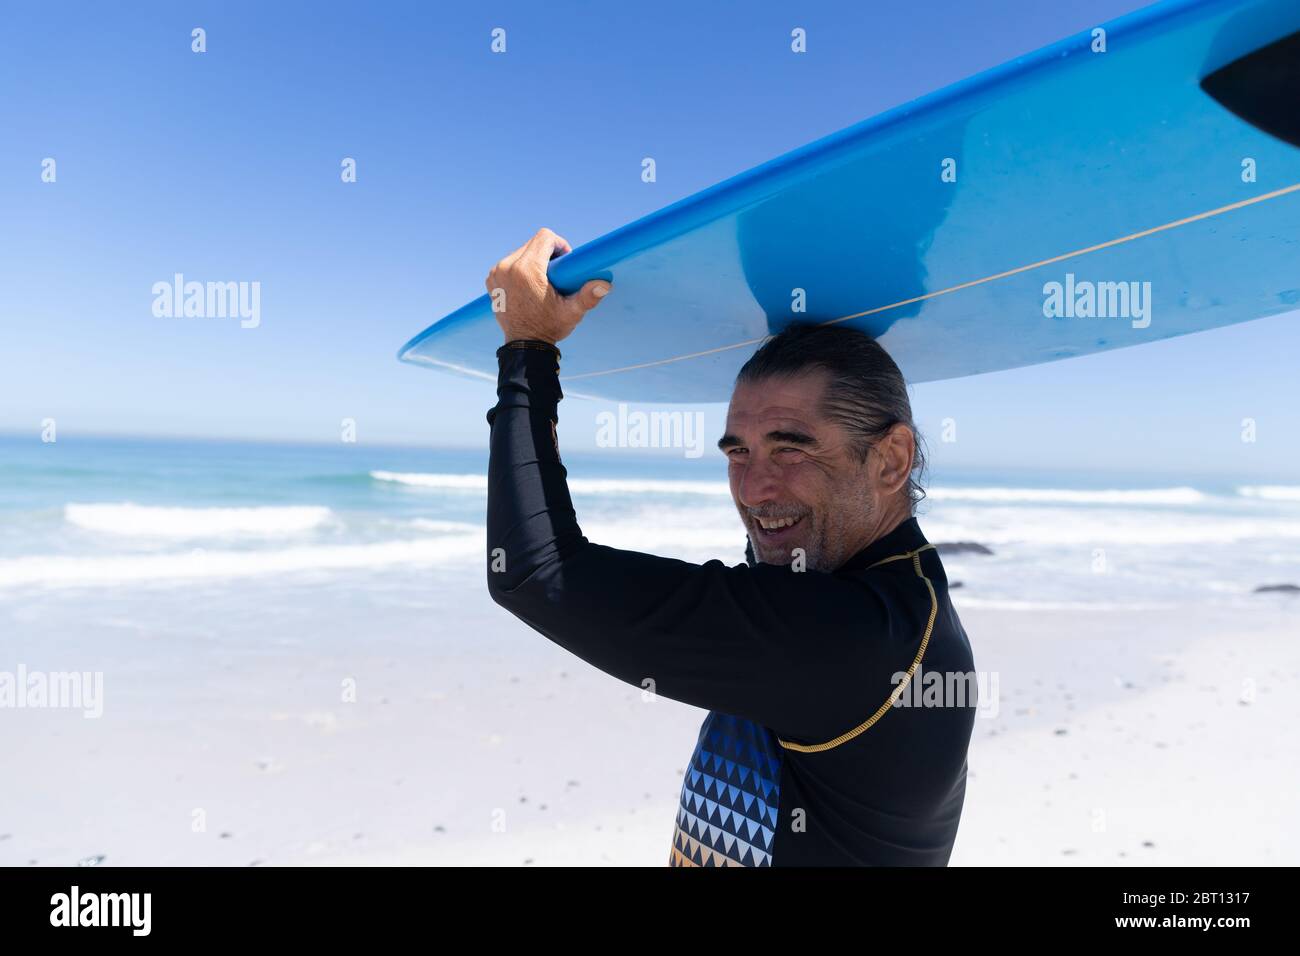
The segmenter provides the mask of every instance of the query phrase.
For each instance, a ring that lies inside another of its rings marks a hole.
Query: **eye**
[[[748,449],[740,446],[729,448],[725,453],[728,458],[734,459],[740,456],[748,453]]]

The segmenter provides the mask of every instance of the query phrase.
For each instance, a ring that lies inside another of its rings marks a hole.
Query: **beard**
[[[737,504],[743,524],[746,528],[755,560],[760,563],[789,567],[794,562],[796,549],[803,549],[803,569],[827,572],[835,571],[857,552],[851,549],[849,527],[855,521],[868,522],[875,510],[871,497],[864,491],[837,500],[835,508],[821,511],[808,511],[788,506],[771,506],[751,511]],[[802,513],[799,536],[788,542],[777,543],[764,540],[764,533],[758,525],[757,518],[792,517]]]
[[[765,540],[764,533],[758,526],[755,518],[742,510],[742,521],[746,523],[749,538],[756,560],[760,563],[782,566],[792,565],[798,550],[802,550],[803,565],[804,569],[821,570],[823,548],[821,538],[819,517],[812,514],[805,515],[800,522],[800,537],[788,544],[779,544]],[[761,517],[779,517],[779,515],[765,514]]]

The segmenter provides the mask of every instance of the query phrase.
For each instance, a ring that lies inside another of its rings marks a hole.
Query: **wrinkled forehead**
[[[818,370],[791,376],[775,376],[738,384],[733,391],[727,414],[727,431],[733,433],[747,429],[768,429],[780,426],[797,425],[810,432],[829,427],[822,413],[822,401],[828,377],[824,371]]]

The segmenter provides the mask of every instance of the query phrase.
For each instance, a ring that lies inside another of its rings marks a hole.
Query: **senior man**
[[[683,783],[669,863],[688,866],[946,865],[952,851],[965,794],[966,756],[977,701],[943,689],[974,687],[974,681],[925,681],[925,693],[907,693],[924,673],[974,678],[970,644],[951,604],[941,560],[918,526],[920,451],[903,377],[884,349],[862,332],[827,326],[793,326],[765,342],[739,371],[719,446],[728,459],[730,489],[749,540],[746,564],[694,563],[598,545],[584,538],[575,516],[558,447],[559,343],[612,288],[599,279],[564,297],[547,280],[547,262],[571,250],[565,240],[545,228],[490,271],[487,281],[507,343],[499,351],[498,403],[486,416],[491,427],[487,524],[488,586],[494,600],[547,638],[620,680],[708,710]]]

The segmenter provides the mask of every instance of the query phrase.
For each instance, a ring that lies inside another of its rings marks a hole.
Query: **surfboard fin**
[[[1300,146],[1300,33],[1295,33],[1236,60],[1206,76],[1200,84],[1203,90],[1231,112],[1257,128],[1292,145]]]

